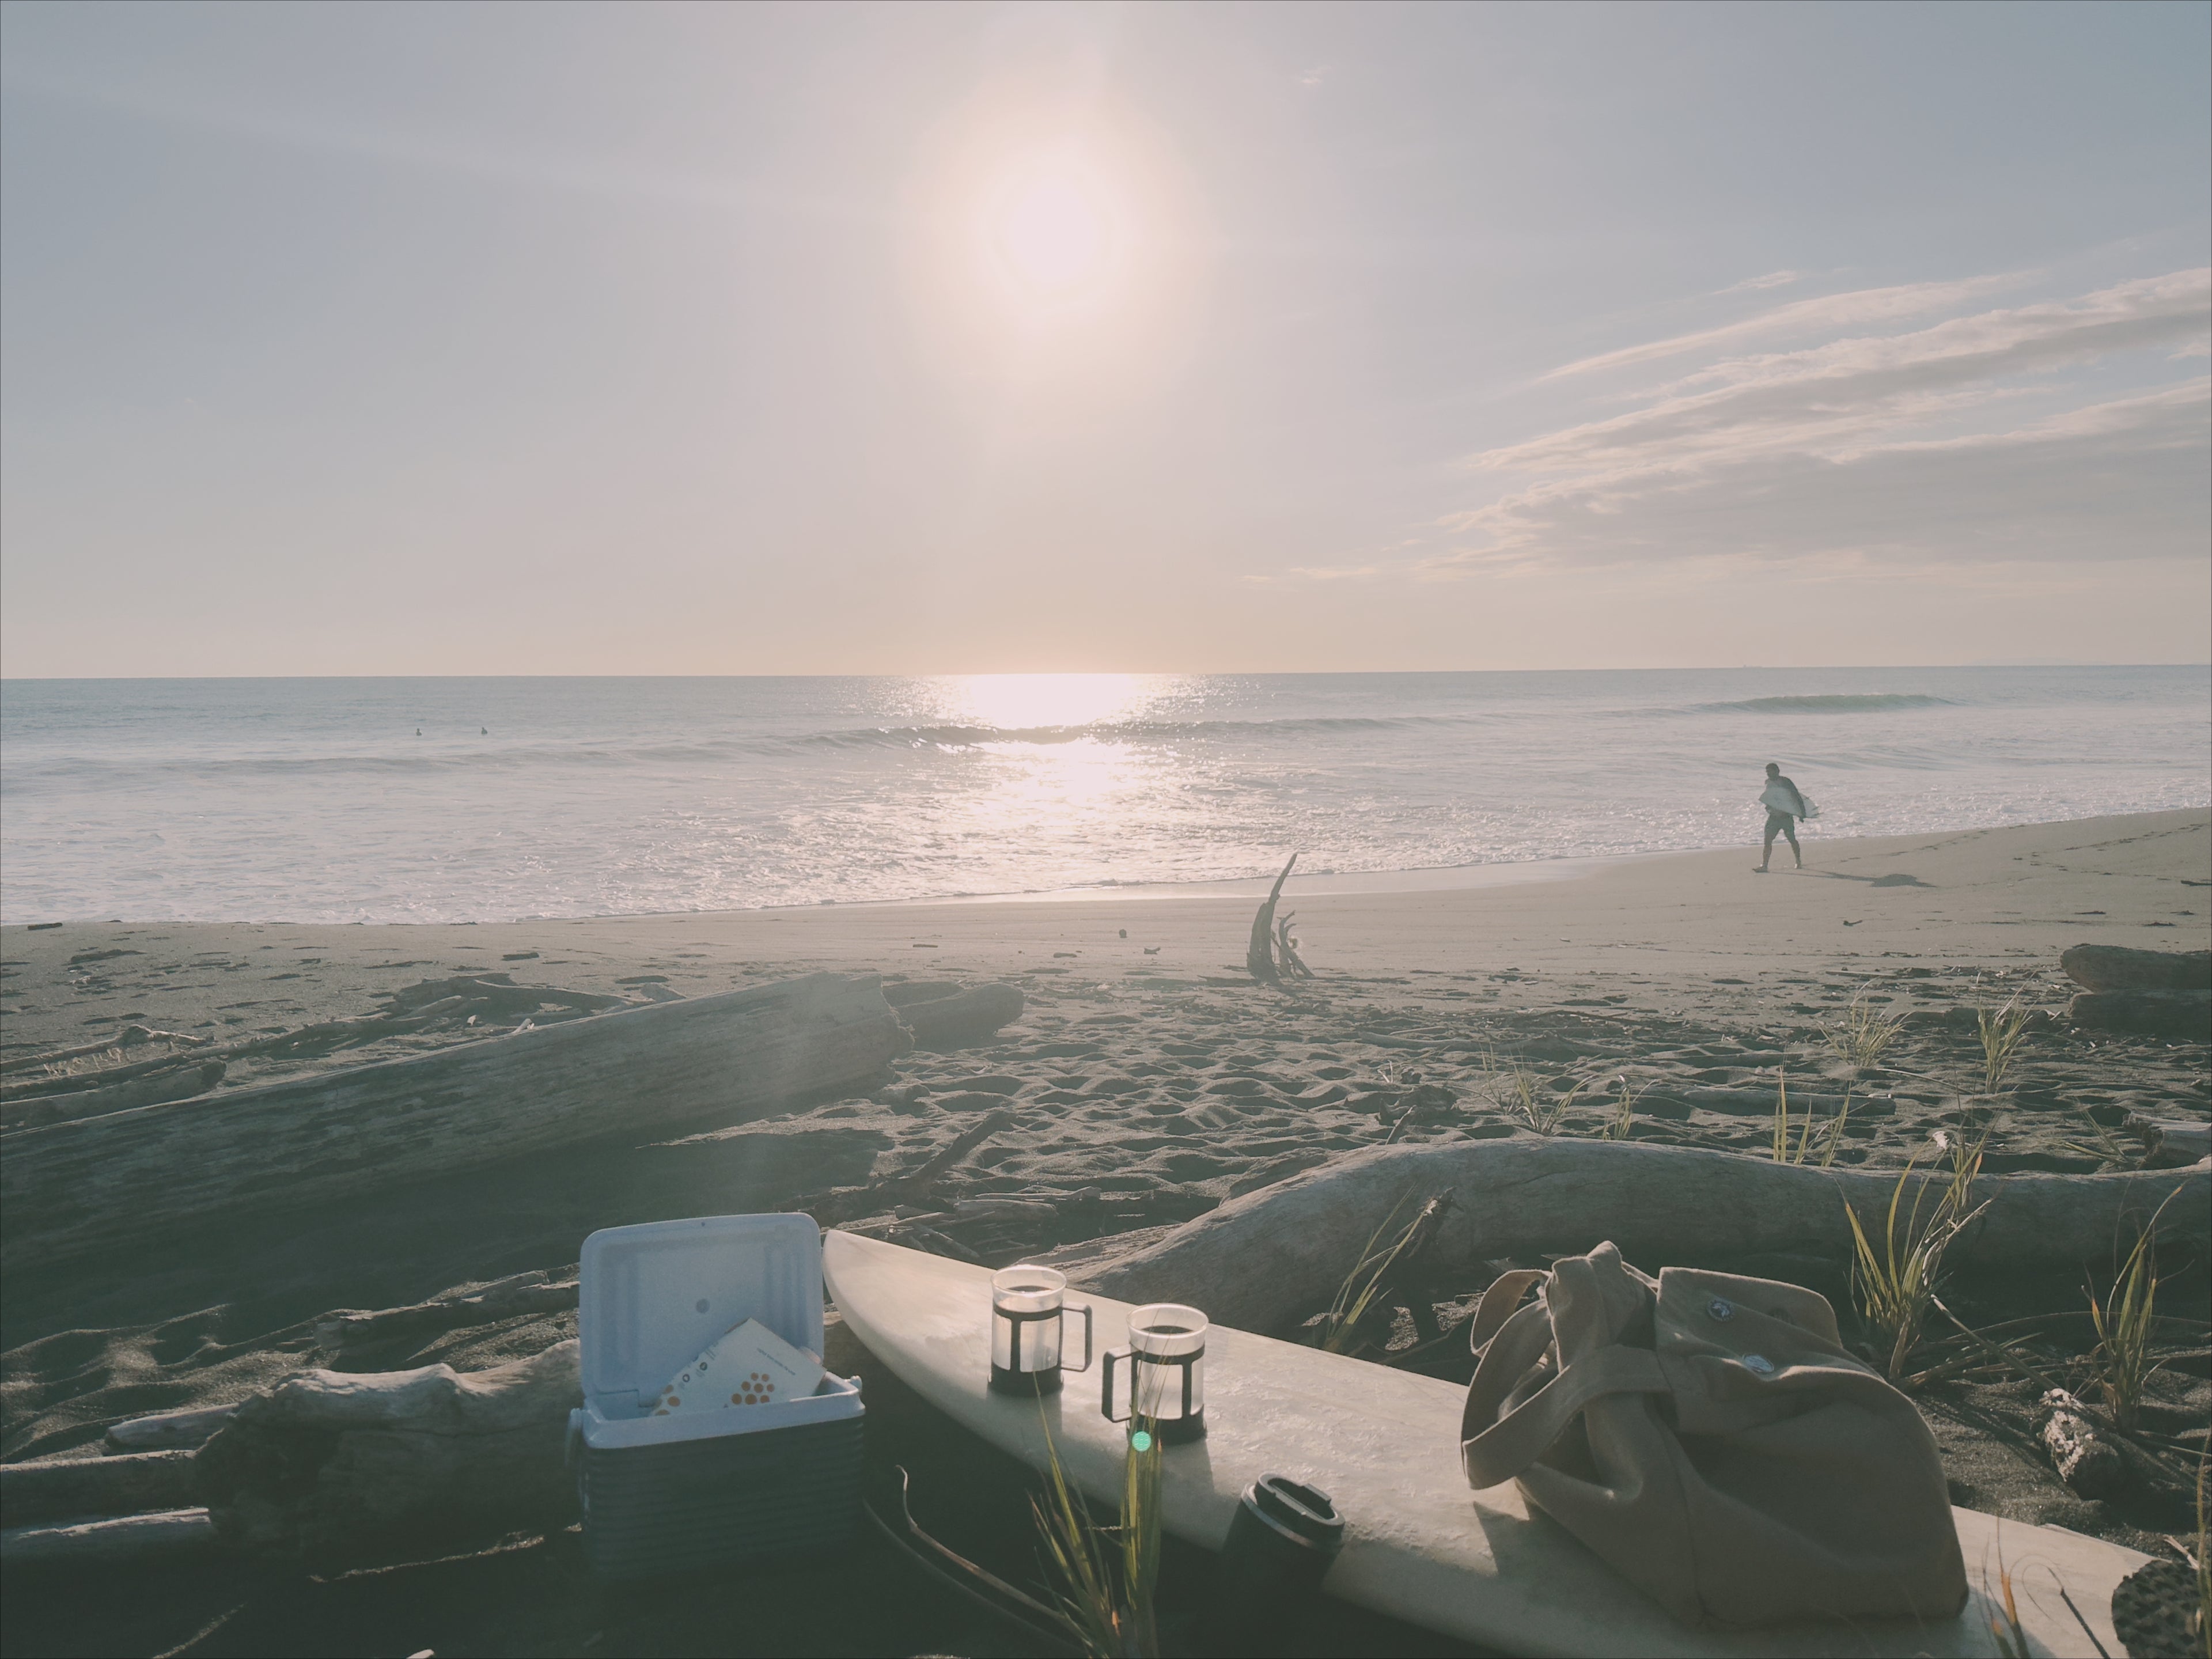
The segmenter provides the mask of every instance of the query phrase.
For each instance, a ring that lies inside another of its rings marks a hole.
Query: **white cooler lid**
[[[824,1330],[820,1234],[816,1223],[805,1214],[779,1213],[689,1218],[603,1230],[588,1236],[580,1253],[579,1328],[582,1387],[586,1398],[655,1393],[712,1341],[735,1325],[756,1317],[785,1340],[819,1355]]]

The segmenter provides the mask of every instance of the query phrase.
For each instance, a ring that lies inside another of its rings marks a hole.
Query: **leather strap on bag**
[[[1486,1290],[1470,1324],[1470,1344],[1482,1356],[1469,1389],[1462,1423],[1462,1462],[1472,1486],[1480,1489],[1504,1483],[1540,1459],[1590,1401],[1615,1393],[1669,1393],[1654,1352],[1615,1343],[1571,1365],[1509,1414],[1498,1417],[1499,1407],[1516,1385],[1553,1346],[1550,1307],[1541,1300],[1516,1310],[1527,1289],[1551,1277],[1542,1270],[1516,1270],[1502,1275]]]
[[[1595,1400],[1622,1393],[1670,1393],[1655,1352],[1615,1344],[1572,1364],[1518,1407],[1462,1443],[1462,1461],[1470,1485],[1480,1490],[1513,1479],[1544,1455],[1579,1414]]]
[[[1549,1277],[1544,1270],[1523,1269],[1502,1273],[1486,1289],[1469,1325],[1470,1348],[1479,1354],[1515,1311],[1528,1289]]]

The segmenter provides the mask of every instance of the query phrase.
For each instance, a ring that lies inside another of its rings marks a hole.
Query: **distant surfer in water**
[[[1759,799],[1767,809],[1761,862],[1754,872],[1767,873],[1777,835],[1785,836],[1799,869],[1802,868],[1802,856],[1795,826],[1798,820],[1813,816],[1813,806],[1790,779],[1782,774],[1778,763],[1768,763],[1765,769],[1765,784]]]

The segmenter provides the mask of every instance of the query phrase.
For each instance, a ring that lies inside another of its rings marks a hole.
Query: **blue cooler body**
[[[820,1354],[824,1333],[820,1231],[806,1215],[774,1214],[686,1219],[599,1231],[586,1239],[580,1256],[579,1324],[583,1407],[570,1414],[569,1451],[578,1474],[586,1558],[603,1577],[633,1578],[832,1552],[848,1543],[857,1525],[865,1413],[857,1382],[828,1375],[811,1398],[659,1417],[649,1414],[664,1384],[732,1326],[756,1318],[793,1346]]]

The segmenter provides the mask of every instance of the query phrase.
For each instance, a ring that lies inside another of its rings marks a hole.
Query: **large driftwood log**
[[[2158,1167],[2180,1167],[2212,1155],[2212,1123],[2148,1119],[2131,1113],[2124,1126],[2146,1143],[2152,1163]]]
[[[900,1021],[909,1029],[916,1043],[941,1048],[983,1040],[1020,1015],[1024,1005],[1024,994],[1018,987],[996,982],[968,988],[954,988],[950,993],[927,998],[891,997]]]
[[[0,1522],[11,1528],[32,1522],[183,1508],[194,1504],[193,1454],[186,1450],[162,1450],[130,1455],[46,1460],[0,1464]]]
[[[535,1527],[557,1527],[574,1518],[577,1494],[562,1455],[568,1412],[580,1401],[577,1342],[571,1339],[526,1360],[465,1376],[443,1364],[391,1374],[306,1371],[243,1403],[228,1425],[197,1454],[199,1486],[225,1547],[242,1552],[314,1562],[344,1562]]]
[[[189,1048],[204,1047],[210,1040],[203,1036],[161,1030],[129,1023],[112,1036],[56,1051],[0,1059],[0,1076],[12,1076],[27,1072],[40,1071],[74,1060],[110,1054],[155,1042]]]
[[[0,1085],[0,1108],[21,1099],[103,1090],[185,1066],[202,1057],[188,1052],[165,1054],[143,1060],[73,1073],[50,1073]]]
[[[9,1574],[42,1570],[74,1571],[124,1566],[131,1568],[186,1559],[215,1553],[218,1542],[216,1530],[206,1509],[198,1508],[15,1528],[0,1534],[0,1569]]]
[[[175,1064],[155,1073],[108,1086],[13,1099],[0,1108],[0,1120],[10,1130],[52,1122],[84,1119],[190,1098],[212,1090],[225,1076],[227,1063],[221,1059],[200,1060],[180,1057]]]
[[[0,1267],[9,1272],[121,1247],[247,1206],[263,1213],[623,1133],[647,1139],[716,1113],[727,1120],[811,1093],[870,1080],[910,1042],[870,976],[821,975],[768,987],[629,1009],[381,1063],[295,1079],[194,1101],[20,1130],[0,1137]]]
[[[2084,988],[2092,992],[2212,990],[2212,951],[2167,952],[2119,946],[2085,944],[2069,948],[2061,955],[2061,969]]]
[[[2160,1036],[2202,1042],[2212,1041],[2212,991],[2197,990],[2081,992],[2072,998],[2066,1012],[2069,1023],[2079,1029]]]
[[[1171,1231],[1069,1246],[1041,1257],[1088,1290],[1129,1301],[1189,1301],[1224,1325],[1261,1332],[1280,1331],[1328,1302],[1393,1207],[1446,1193],[1455,1200],[1423,1264],[1436,1276],[1512,1254],[1584,1251],[1609,1238],[1644,1268],[1766,1253],[1820,1251],[1844,1260],[1851,1246],[1845,1203],[1876,1227],[1899,1178],[1896,1170],[1823,1170],[1726,1152],[1536,1137],[1377,1149],[1352,1155],[1240,1198]],[[2212,1230],[2212,1166],[2111,1176],[1989,1175],[1975,1182],[1972,1201],[1988,1207],[1949,1249],[1953,1265],[2070,1265],[2109,1259],[2114,1241],[2148,1224],[2171,1193],[2182,1192],[2159,1218],[2160,1233],[2202,1251]]]

